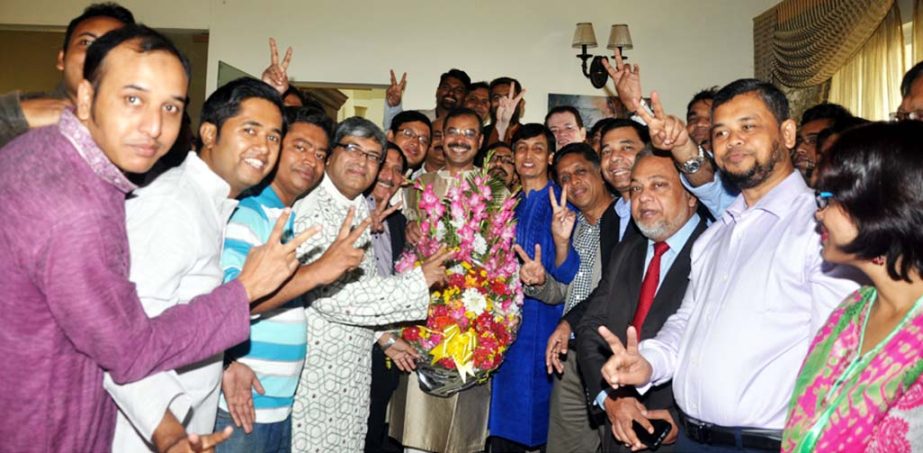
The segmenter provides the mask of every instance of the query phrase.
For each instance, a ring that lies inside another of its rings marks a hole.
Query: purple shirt
[[[32,130],[0,150],[0,287],[0,420],[0,450],[21,452],[42,451],[101,452],[111,449],[116,407],[102,387],[103,371],[108,371],[117,383],[132,382],[157,371],[172,369],[209,357],[246,339],[249,332],[249,308],[244,288],[236,279],[187,305],[178,305],[148,320],[129,277],[129,248],[125,227],[125,197],[134,187],[95,144],[84,126],[68,111],[63,112],[59,125]]]

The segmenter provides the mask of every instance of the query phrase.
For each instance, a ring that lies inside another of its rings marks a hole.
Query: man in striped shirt
[[[233,424],[238,427],[228,441],[220,445],[219,451],[245,452],[284,451],[290,447],[291,413],[294,395],[306,354],[306,319],[299,295],[318,285],[332,282],[346,270],[358,265],[364,252],[351,246],[364,227],[359,227],[351,234],[345,229],[342,239],[331,246],[323,258],[310,265],[302,266],[280,290],[265,300],[254,303],[253,313],[261,314],[252,320],[250,339],[228,351],[216,426],[218,430]],[[233,279],[239,272],[250,250],[266,241],[278,217],[299,198],[314,188],[323,177],[333,123],[322,111],[301,107],[284,110],[289,129],[284,137],[278,165],[270,183],[256,188],[241,200],[228,225],[221,260],[225,280]],[[291,223],[282,238],[291,237]]]

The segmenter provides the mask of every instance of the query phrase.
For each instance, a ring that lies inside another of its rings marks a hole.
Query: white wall
[[[214,89],[219,59],[258,75],[269,61],[267,38],[274,35],[281,47],[292,46],[295,51],[289,75],[299,81],[343,83],[388,84],[388,69],[409,73],[404,105],[408,108],[432,108],[439,74],[452,66],[465,69],[474,80],[487,80],[504,74],[519,78],[527,89],[525,121],[540,121],[545,114],[548,93],[599,94],[580,73],[577,50],[569,48],[576,22],[593,21],[600,46],[595,51],[603,54],[611,23],[629,23],[635,48],[627,53],[631,61],[641,65],[645,90],[658,89],[669,111],[684,115],[685,103],[698,89],[753,75],[752,18],[775,4],[778,0],[546,0],[514,1],[462,0],[458,1],[280,0],[164,0],[158,1],[122,0],[141,21],[156,27],[210,29],[208,88]],[[82,6],[66,0],[3,0],[0,10],[0,23],[62,25],[79,12]]]

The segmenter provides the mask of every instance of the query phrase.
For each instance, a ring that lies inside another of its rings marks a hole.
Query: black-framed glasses
[[[337,143],[337,146],[344,148],[348,154],[354,157],[362,157],[366,162],[379,163],[381,160],[382,154],[365,150],[359,145],[352,143]]]
[[[825,191],[815,191],[815,199],[816,205],[818,210],[822,210],[826,208],[829,204],[830,200],[834,197],[833,193]]]
[[[402,136],[411,140],[415,140],[422,146],[428,146],[430,142],[430,138],[423,134],[419,134],[408,128],[404,128],[406,129],[401,129],[397,132]]]

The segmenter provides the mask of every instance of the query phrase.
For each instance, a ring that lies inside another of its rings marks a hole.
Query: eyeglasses
[[[822,210],[829,206],[830,200],[834,197],[833,193],[824,191],[815,191],[815,199],[816,205],[818,210]]]
[[[477,137],[479,133],[476,129],[460,129],[452,127],[445,130],[445,135],[449,137],[454,137],[463,136],[469,139],[473,139]]]
[[[351,143],[337,143],[337,146],[344,148],[350,156],[357,157],[363,157],[365,161],[375,163],[380,163],[382,154],[364,150],[359,145]]]
[[[923,120],[923,111],[914,111],[910,112],[898,111],[889,114],[890,121],[918,120]]]
[[[413,130],[404,128],[398,131],[400,135],[411,140],[416,140],[420,145],[425,147],[429,145],[430,139],[426,136],[422,134],[416,134]]]

